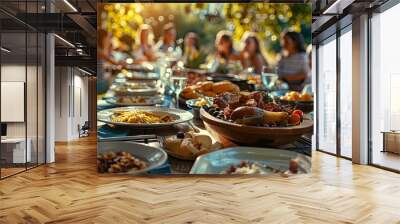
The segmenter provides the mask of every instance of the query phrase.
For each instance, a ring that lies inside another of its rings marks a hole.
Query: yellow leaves
[[[111,32],[113,37],[118,38],[113,41],[116,46],[118,43],[118,39],[123,36],[124,35],[128,35],[135,38],[137,27],[143,23],[143,19],[140,13],[142,9],[142,4],[132,4],[114,3],[112,4],[104,4],[102,8],[101,13],[100,27],[104,28],[109,32]]]

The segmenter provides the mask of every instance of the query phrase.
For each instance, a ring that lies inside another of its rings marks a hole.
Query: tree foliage
[[[128,35],[135,38],[137,34],[137,29],[141,24],[146,23],[152,26],[156,39],[162,34],[162,26],[168,22],[173,22],[177,26],[178,38],[183,38],[187,32],[196,32],[200,37],[202,48],[212,50],[216,33],[222,29],[228,29],[232,31],[236,42],[239,42],[244,32],[249,31],[256,32],[263,44],[263,48],[273,56],[280,51],[279,37],[282,31],[287,30],[301,32],[303,35],[307,44],[311,44],[311,4],[256,3],[196,3],[174,4],[142,3],[109,3],[100,5],[100,12],[99,27],[112,33],[114,37],[119,38],[124,35]]]

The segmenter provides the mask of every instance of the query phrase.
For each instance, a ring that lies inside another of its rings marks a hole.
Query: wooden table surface
[[[106,174],[97,174],[96,169],[96,139],[92,137],[75,142],[56,144],[56,163],[40,167],[7,179],[0,181],[0,223],[174,223],[316,223],[400,223],[400,175],[368,166],[354,165],[349,161],[318,152],[313,152],[313,172],[309,175],[300,175],[287,178],[277,177],[161,177],[136,177]]]

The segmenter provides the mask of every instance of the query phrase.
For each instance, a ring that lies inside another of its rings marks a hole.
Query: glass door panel
[[[26,115],[26,93],[26,76],[27,72],[26,59],[26,34],[24,30],[23,32],[3,32],[1,35],[1,45],[5,50],[1,50],[1,101],[1,122],[3,126],[3,130],[1,144],[1,171],[2,177],[4,177],[26,170],[26,162],[31,162],[31,157],[30,144],[27,144]]]
[[[400,95],[400,70],[398,56],[400,49],[398,31],[392,27],[397,27],[400,20],[400,3],[384,12],[374,15],[371,19],[371,27],[372,31],[371,44],[371,58],[372,62],[371,83],[371,119],[372,161],[373,164],[400,171],[400,101],[398,96]]]
[[[37,67],[38,59],[38,52],[37,45],[38,37],[36,32],[28,32],[27,35],[28,52],[27,71],[27,80],[26,84],[27,88],[26,100],[27,104],[27,136],[28,150],[30,147],[30,159],[27,164],[28,168],[32,167],[37,166],[38,160],[38,140],[37,136],[38,130],[38,85],[38,65]]]
[[[341,156],[352,158],[352,34],[351,27],[347,27],[351,30],[345,30],[343,34],[340,37],[340,123],[340,150]]]
[[[318,94],[317,99],[318,103],[317,107],[318,111],[318,142],[317,149],[331,153],[336,153],[336,105],[336,57],[336,43],[335,36],[333,36],[325,43],[320,45],[318,49],[318,84],[317,82]]]

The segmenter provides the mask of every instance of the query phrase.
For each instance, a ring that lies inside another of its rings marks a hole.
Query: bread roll
[[[180,149],[179,154],[187,156],[191,156],[196,154],[199,150],[196,147],[194,143],[192,138],[185,138],[182,142],[180,146]]]
[[[165,148],[166,148],[171,151],[176,152],[177,152],[181,149],[180,148],[182,141],[182,139],[178,139],[173,137],[174,138],[168,138],[166,139],[164,145],[165,143]]]
[[[214,83],[212,90],[217,94],[219,94],[225,92],[239,92],[240,90],[240,88],[236,85],[228,81],[222,81],[220,82]]]
[[[203,95],[207,96],[208,97],[215,97],[217,94],[214,92],[210,91],[206,91],[202,93],[204,94]]]
[[[195,99],[199,97],[199,96],[196,92],[193,87],[187,87],[182,90],[181,96],[186,99]]]
[[[196,135],[193,137],[193,141],[197,147],[200,151],[203,150],[210,150],[210,149],[212,145],[212,139],[207,135]]]
[[[213,87],[213,82],[209,81],[203,81],[205,82],[201,82],[199,85],[199,89],[201,92],[212,91]]]

